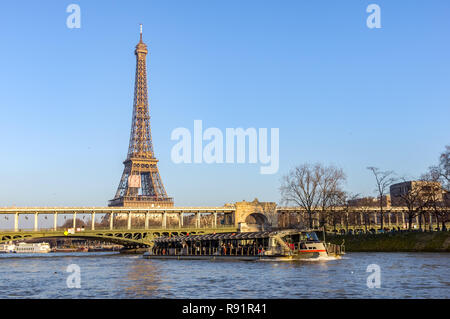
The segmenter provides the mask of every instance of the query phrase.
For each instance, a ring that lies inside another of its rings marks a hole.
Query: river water
[[[157,260],[144,259],[139,255],[122,255],[114,253],[51,253],[39,255],[0,254],[0,298],[210,298],[411,298],[450,298],[450,253],[347,253],[343,259],[335,260],[296,263],[288,262],[197,261]],[[380,288],[367,288],[367,277],[374,273],[367,272],[367,267],[372,264],[380,266]],[[80,288],[68,288],[67,278],[74,274],[66,271],[70,264],[78,264],[80,272]]]

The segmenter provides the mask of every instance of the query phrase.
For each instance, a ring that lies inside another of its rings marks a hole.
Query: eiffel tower
[[[135,49],[136,61],[136,68],[134,98],[132,124],[127,159],[123,162],[125,167],[114,199],[109,201],[109,206],[140,207],[173,207],[173,199],[168,197],[162,182],[157,165],[158,160],[154,156],[150,127],[150,121],[148,101],[147,79],[146,68],[146,56],[148,52],[146,44],[142,40],[142,25],[140,25],[140,40]]]

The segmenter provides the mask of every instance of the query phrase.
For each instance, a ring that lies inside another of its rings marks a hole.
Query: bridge
[[[328,229],[332,228],[338,232],[346,232],[350,230],[364,230],[368,229],[377,230],[381,229],[381,220],[380,207],[375,206],[341,207],[328,208],[324,210],[319,207],[314,208],[312,216],[313,220],[313,227],[318,228],[320,223],[320,219],[324,218]],[[446,225],[448,230],[448,214],[450,211],[450,207],[442,207],[436,208],[428,207],[424,207],[419,210],[417,210],[411,215],[413,228],[417,228],[421,225],[430,229],[435,229],[439,228],[439,222]],[[410,212],[407,207],[395,206],[385,206],[383,209],[383,227],[389,229],[406,229],[408,225]],[[302,207],[277,207],[278,224],[282,227],[289,227],[292,217],[296,219],[298,223],[306,223],[308,219],[308,214],[306,209]]]
[[[153,239],[159,236],[198,234],[259,230],[267,226],[281,228],[298,227],[306,225],[309,217],[307,211],[301,207],[281,207],[271,202],[260,202],[256,199],[251,202],[242,201],[220,207],[181,207],[159,208],[97,207],[10,207],[0,208],[0,243],[30,239],[60,237],[95,239],[120,244],[126,247],[147,247],[152,245]],[[320,208],[314,209],[313,220],[313,227],[319,229],[321,214],[325,214],[326,229],[342,233],[351,230],[376,230],[381,228],[381,216],[379,207],[334,207],[324,211]],[[408,212],[407,207],[384,207],[384,227],[391,229],[395,228],[406,229]],[[413,225],[427,225],[431,230],[440,227],[434,209],[424,208],[422,214],[414,216]],[[446,215],[441,218],[441,224],[447,222],[449,208],[441,208]],[[27,228],[22,224],[28,224]]]
[[[51,229],[47,230],[43,229],[36,231],[29,231],[25,230],[17,231],[0,231],[0,243],[12,241],[19,241],[42,238],[53,238],[57,237],[80,238],[105,241],[122,245],[128,248],[134,248],[149,247],[152,245],[153,239],[160,236],[204,234],[226,232],[236,232],[237,228],[229,226],[228,227],[208,228],[191,228],[187,227],[183,228],[149,229],[145,230],[141,229],[90,230],[81,230],[70,233],[66,230],[56,230]]]
[[[0,209],[0,243],[11,241],[18,241],[42,238],[52,238],[59,237],[95,239],[123,245],[128,248],[147,247],[151,246],[154,238],[160,236],[202,234],[225,232],[235,232],[239,229],[233,224],[234,207],[197,207],[155,208],[148,209],[136,208],[94,207],[33,207],[21,208],[9,207]],[[87,214],[89,228],[79,225],[81,216],[84,220]],[[7,229],[1,226],[7,221],[13,222],[13,229]],[[27,223],[22,219],[29,220],[28,224],[32,224],[32,228],[24,228],[22,224]],[[71,226],[67,225],[67,216],[72,217]],[[48,223],[53,223],[51,228],[39,226]],[[66,221],[65,225],[60,225],[61,218]],[[95,218],[100,215],[100,222]]]

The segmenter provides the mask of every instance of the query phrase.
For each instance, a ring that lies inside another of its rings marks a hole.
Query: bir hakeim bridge
[[[295,227],[308,227],[308,214],[302,207],[277,207],[276,203],[260,202],[256,199],[252,202],[243,201],[219,207],[183,207],[153,208],[105,207],[83,208],[66,207],[52,208],[0,208],[0,235],[0,243],[41,238],[61,237],[95,239],[119,244],[128,248],[147,247],[151,246],[154,238],[161,236],[201,234],[244,231],[255,231],[271,229]],[[332,213],[334,217],[326,219],[326,229],[340,233],[370,229],[379,230],[381,222],[378,207],[362,208],[355,207],[349,208],[338,207],[324,213],[328,215]],[[408,209],[403,207],[384,208],[384,229],[406,229],[408,225]],[[424,211],[421,217],[415,216],[412,221],[413,229],[420,225],[435,229],[438,225],[434,217],[434,211],[430,209]],[[313,216],[313,228],[321,229],[320,218],[324,211],[317,211]],[[5,225],[13,225],[12,229],[5,229]],[[76,224],[82,222],[83,226]]]
[[[364,209],[360,208],[337,208],[331,211],[308,214],[304,209],[296,207],[280,208],[274,203],[266,203],[255,200],[251,202],[239,202],[221,207],[174,207],[173,199],[167,195],[157,165],[157,160],[154,153],[151,135],[147,83],[146,60],[148,52],[147,46],[143,41],[141,24],[140,41],[135,47],[136,67],[132,121],[128,153],[115,197],[109,203],[109,207],[59,207],[55,208],[41,207],[20,208],[12,207],[0,208],[0,243],[33,239],[61,237],[94,239],[120,244],[127,248],[146,247],[151,246],[154,238],[159,236],[182,235],[261,230],[269,228],[298,227],[306,227],[313,216],[313,228],[322,226],[320,214],[327,215],[327,224],[337,232],[368,228],[379,229],[380,222],[377,208]],[[407,211],[405,207],[385,209],[383,218],[388,217],[384,224],[388,227],[405,228]],[[428,225],[434,228],[432,211],[429,211]],[[414,224],[420,224],[422,220],[416,218]],[[333,217],[330,222],[329,215]]]
[[[214,207],[190,208],[160,208],[154,209],[132,208],[99,207],[91,208],[60,207],[56,208],[41,208],[0,208],[0,230],[0,243],[4,242],[40,238],[65,237],[95,239],[120,244],[126,247],[148,247],[154,238],[163,235],[177,235],[200,234],[237,231],[232,223],[234,208],[219,208]],[[13,229],[5,230],[4,224],[13,225]],[[91,227],[84,227],[87,223]]]

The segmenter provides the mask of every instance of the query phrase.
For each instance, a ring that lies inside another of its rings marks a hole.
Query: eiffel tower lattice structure
[[[124,170],[114,199],[109,201],[109,206],[138,207],[173,207],[173,199],[168,197],[162,182],[157,165],[158,160],[155,158],[153,148],[151,136],[148,97],[146,65],[146,57],[148,52],[146,44],[142,40],[142,24],[140,30],[140,40],[135,49],[136,61],[136,69],[133,112],[131,131],[127,158],[124,162]]]

